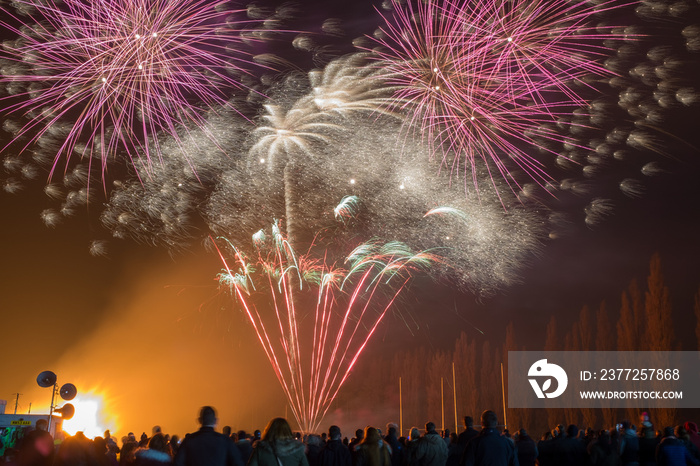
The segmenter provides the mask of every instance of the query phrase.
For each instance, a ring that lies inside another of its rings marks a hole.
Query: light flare
[[[73,435],[80,431],[84,433],[87,438],[94,438],[98,436],[103,436],[104,432],[108,429],[114,432],[115,428],[114,423],[106,409],[106,405],[104,397],[96,393],[86,393],[77,395],[71,402],[75,408],[75,414],[71,419],[63,421],[62,428],[68,434]]]

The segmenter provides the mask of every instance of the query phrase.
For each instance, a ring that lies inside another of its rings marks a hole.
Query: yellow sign
[[[32,425],[32,422],[28,420],[15,420],[10,422],[11,425]]]

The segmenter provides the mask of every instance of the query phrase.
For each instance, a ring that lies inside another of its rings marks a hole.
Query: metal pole
[[[503,363],[501,363],[501,369],[502,389],[503,410],[504,414],[504,428],[508,429],[507,428],[507,419],[506,408],[505,395],[504,384],[503,367]]]
[[[399,377],[399,392],[400,412],[400,432],[399,436],[400,438],[403,434],[403,430],[402,411],[402,386],[401,377]]]
[[[454,410],[455,428],[454,432],[457,433],[458,429],[457,412],[456,388],[455,368],[454,361],[452,365],[453,379],[453,386],[454,406]]]
[[[15,405],[14,414],[17,414],[18,404],[19,396],[21,395],[20,393],[16,393],[16,401]]]
[[[441,406],[442,418],[441,429],[444,433],[444,379],[445,378],[441,377]]]
[[[57,382],[55,382],[53,386],[52,393],[52,397],[50,406],[50,410],[48,420],[48,427],[47,431],[50,432],[51,430],[52,415],[54,408],[54,403],[55,395],[58,389],[57,386]]]

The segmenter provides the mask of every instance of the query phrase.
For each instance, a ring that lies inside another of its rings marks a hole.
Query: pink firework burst
[[[386,244],[366,243],[359,246],[346,258],[343,266],[327,262],[328,251],[321,251],[319,260],[310,255],[297,255],[275,223],[270,237],[260,231],[253,238],[257,255],[250,259],[238,249],[226,242],[234,254],[230,262],[220,253],[225,269],[218,277],[220,283],[228,288],[239,306],[249,319],[278,379],[301,429],[305,432],[317,432],[319,425],[367,344],[416,270],[425,270],[438,259],[429,253],[413,253],[403,243],[391,242]]]
[[[492,176],[500,175],[513,187],[512,169],[518,167],[541,185],[549,181],[544,164],[533,152],[541,152],[558,155],[551,146],[563,143],[579,147],[578,142],[560,133],[554,124],[571,115],[572,110],[587,105],[586,95],[597,94],[589,78],[611,74],[599,63],[609,52],[603,45],[603,39],[621,38],[612,28],[597,25],[600,15],[626,5],[618,0],[604,0],[600,2],[557,0],[431,0],[403,3],[398,0],[392,0],[393,14],[384,16],[386,24],[377,40],[381,46],[376,51],[381,59],[387,84],[396,88],[389,106],[409,112],[408,124],[434,145],[433,154],[441,153],[443,165],[454,172],[462,167],[466,175],[471,171],[473,183],[482,164]]]
[[[241,30],[246,20],[239,20],[246,10],[231,10],[229,1],[186,0],[17,0],[12,3],[20,13],[14,13],[2,7],[1,26],[17,35],[17,40],[5,42],[0,53],[3,63],[1,81],[14,91],[3,98],[5,114],[20,116],[24,123],[17,128],[12,143],[28,136],[20,151],[24,150],[47,134],[60,136],[52,174],[63,156],[67,161],[74,155],[99,160],[103,174],[109,158],[123,151],[131,161],[147,168],[161,157],[156,134],[163,132],[176,137],[193,124],[204,129],[204,112],[220,106],[226,107],[233,91],[246,88],[236,77],[249,72],[250,56],[243,52]]]

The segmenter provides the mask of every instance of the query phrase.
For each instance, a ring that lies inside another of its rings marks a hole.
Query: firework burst
[[[250,72],[253,61],[245,51],[241,30],[248,22],[241,18],[246,10],[231,10],[228,1],[180,0],[93,1],[67,0],[18,0],[12,4],[28,14],[28,21],[3,6],[0,26],[17,34],[18,39],[3,43],[3,63],[1,81],[11,89],[9,96],[4,97],[5,113],[17,115],[27,122],[15,128],[13,143],[22,140],[20,152],[60,128],[52,173],[57,169],[60,158],[87,157],[91,167],[95,158],[104,175],[109,159],[122,151],[135,164],[148,168],[162,158],[156,134],[163,133],[177,138],[183,128],[198,127],[205,131],[203,109],[229,108],[232,93],[247,89],[237,77]]]
[[[624,6],[616,0],[598,3],[538,0],[497,1],[434,0],[404,3],[391,0],[393,14],[384,16],[386,23],[376,39],[380,46],[376,49],[387,84],[397,88],[388,107],[408,111],[407,126],[422,134],[427,142],[436,146],[432,154],[441,153],[442,165],[454,173],[464,170],[465,178],[477,183],[479,164],[484,165],[491,175],[504,178],[512,188],[518,183],[514,178],[514,169],[521,170],[543,186],[550,180],[545,164],[533,154],[532,147],[554,157],[558,155],[555,145],[581,146],[578,142],[557,130],[554,124],[573,110],[586,104],[586,94],[595,91],[588,78],[611,75],[600,62],[610,51],[602,45],[603,39],[620,38],[610,27],[596,27],[595,21],[599,14]]]

